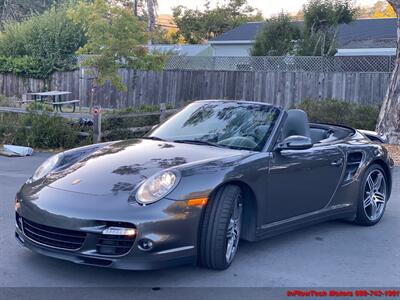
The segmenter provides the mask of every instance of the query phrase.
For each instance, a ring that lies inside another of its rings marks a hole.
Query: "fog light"
[[[147,239],[143,239],[139,241],[139,246],[138,244],[139,249],[143,251],[147,251],[151,250],[154,246],[154,244],[151,240]]]
[[[107,235],[111,235],[128,236],[135,236],[136,234],[136,229],[132,228],[114,227],[110,227],[104,230],[103,230],[102,234]]]

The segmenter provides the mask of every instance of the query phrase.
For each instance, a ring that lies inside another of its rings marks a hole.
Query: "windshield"
[[[203,101],[201,102],[195,102],[189,105],[152,132],[147,136],[149,137],[178,142],[192,142],[231,148],[251,150],[258,151],[262,149],[267,140],[270,135],[280,111],[278,108],[272,106],[259,104],[229,101]]]

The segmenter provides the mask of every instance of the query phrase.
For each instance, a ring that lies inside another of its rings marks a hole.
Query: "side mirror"
[[[276,150],[280,151],[285,150],[303,150],[311,148],[313,144],[310,138],[304,136],[294,135],[286,138],[280,143],[277,145]]]

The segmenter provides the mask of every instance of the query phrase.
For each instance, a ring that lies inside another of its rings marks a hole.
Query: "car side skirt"
[[[344,204],[326,208],[313,212],[294,217],[284,220],[262,225],[258,228],[256,230],[254,241],[260,240],[284,233],[299,229],[304,227],[312,225],[331,220],[340,219],[351,219],[355,217],[356,211],[356,207],[352,205],[348,204]]]

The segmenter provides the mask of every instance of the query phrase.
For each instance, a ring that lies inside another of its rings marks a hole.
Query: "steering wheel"
[[[258,138],[255,133],[246,133],[241,136],[243,137],[249,137],[253,138],[254,142],[257,142],[259,140],[259,136]]]
[[[228,146],[242,147],[244,148],[253,149],[257,147],[258,145],[256,142],[246,137],[242,137],[233,137],[222,140],[218,142],[218,144]]]

